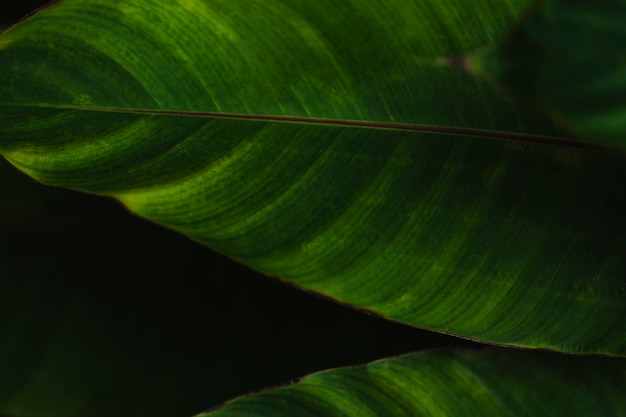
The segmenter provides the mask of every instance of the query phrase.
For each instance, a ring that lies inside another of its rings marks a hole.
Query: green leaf
[[[626,354],[626,261],[626,156],[571,139],[543,119],[503,95],[499,89],[449,65],[449,58],[490,44],[513,23],[528,1],[462,1],[438,2],[408,0],[336,2],[292,0],[179,0],[158,4],[146,1],[64,0],[0,35],[0,151],[9,161],[42,182],[115,197],[138,214],[186,234],[258,270],[343,302],[408,324],[493,343],[593,353]]]
[[[569,357],[553,354],[507,350],[462,351],[445,350],[412,354],[376,362],[363,366],[333,370],[312,375],[279,388],[237,399],[199,417],[249,417],[254,416],[273,417],[286,416],[319,417],[362,416],[466,416],[470,415],[491,416],[617,416],[626,414],[626,405],[623,394],[626,389],[626,361],[594,357]]]
[[[581,135],[617,146],[626,147],[626,42],[626,0],[546,0],[541,2],[539,7],[500,44],[469,57],[468,66],[475,72],[498,82],[551,115],[557,122]]]

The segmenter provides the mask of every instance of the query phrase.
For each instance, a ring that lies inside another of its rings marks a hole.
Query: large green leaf
[[[418,353],[380,361],[364,366],[333,370],[312,375],[278,389],[236,399],[213,411],[197,417],[268,417],[291,416],[305,417],[382,416],[464,416],[626,416],[626,402],[623,395],[626,390],[626,361],[594,357],[569,357],[543,353],[532,353],[512,350],[458,351],[444,351]]]
[[[470,56],[468,63],[470,68],[477,73],[497,81],[550,114],[558,122],[582,135],[626,148],[626,24],[626,0],[546,0],[502,42],[477,54]]]
[[[492,1],[363,0],[342,2],[289,0],[183,0],[158,3],[145,1],[64,0],[12,28],[0,37],[0,108],[0,151],[9,161],[42,182],[116,197],[136,213],[182,232],[261,271],[331,297],[405,323],[495,343],[575,351],[626,354],[625,288],[626,264],[626,157],[571,139],[491,86],[448,66],[449,58],[492,43],[515,20],[528,1]]]

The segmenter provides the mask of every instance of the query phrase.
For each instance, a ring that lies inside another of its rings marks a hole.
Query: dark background
[[[92,410],[92,415],[119,415],[119,410],[153,410],[154,415],[191,415],[233,397],[323,369],[366,362],[411,351],[444,346],[471,345],[462,340],[393,323],[352,310],[285,285],[257,273],[175,233],[131,215],[115,201],[37,184],[0,160],[0,350],[0,414],[18,415],[13,410]],[[8,25],[45,2],[22,1],[12,6],[0,5],[1,26]],[[76,398],[86,398],[89,404],[71,407]],[[20,406],[7,407],[16,397]]]

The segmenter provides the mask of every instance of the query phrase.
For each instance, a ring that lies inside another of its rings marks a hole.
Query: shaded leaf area
[[[502,96],[496,89],[454,69],[435,65],[439,56],[456,54],[489,43],[513,21],[524,2],[431,2],[402,0],[345,2],[341,7],[291,0],[253,3],[237,1],[175,1],[153,9],[140,1],[112,2],[65,0],[0,36],[0,71],[7,81],[1,86],[0,149],[13,164],[43,182],[116,197],[136,213],[184,233],[260,271],[397,321],[490,342],[579,352],[626,353],[625,291],[626,262],[626,156],[562,139],[554,128]],[[319,119],[409,123],[409,130],[323,124]],[[466,129],[465,135],[419,133],[424,124]],[[257,120],[261,115],[309,117],[301,121]],[[522,136],[517,140],[506,139],[511,132]],[[469,20],[473,31],[463,30]]]
[[[119,205],[68,191],[40,187],[4,164],[0,168],[3,193],[0,216],[0,414],[17,417],[40,416],[188,416],[247,391],[254,390],[321,369],[364,362],[417,349],[470,343],[442,335],[419,331],[356,312],[275,283],[176,234],[127,215]]]
[[[500,44],[471,57],[469,63],[472,70],[487,77],[494,79],[554,117],[556,121],[583,136],[617,146],[626,147],[626,43],[626,0],[546,0]]]
[[[384,416],[521,416],[539,415],[562,416],[621,416],[626,414],[626,403],[623,394],[626,389],[626,361],[594,357],[569,357],[546,353],[488,349],[483,351],[461,351],[447,350],[418,353],[380,361],[364,366],[338,369],[311,375],[291,385],[237,399],[199,417],[223,417],[253,416],[274,417],[295,415],[305,417]]]

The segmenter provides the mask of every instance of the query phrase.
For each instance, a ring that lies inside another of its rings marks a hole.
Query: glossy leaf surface
[[[548,113],[559,123],[585,137],[626,148],[626,24],[626,0],[546,0],[500,44],[470,58],[470,66],[478,73],[496,80]]]
[[[377,416],[466,416],[470,415],[491,416],[620,416],[626,414],[626,404],[623,393],[626,389],[626,361],[592,357],[569,357],[543,353],[534,353],[511,350],[487,350],[483,351],[432,351],[383,360],[364,366],[340,369],[314,374],[287,386],[234,400],[215,410],[198,417],[265,417],[300,416],[304,417]]]
[[[9,161],[42,182],[113,196],[137,213],[186,234],[254,268],[338,300],[406,323],[494,343],[575,351],[626,354],[626,261],[626,156],[570,140],[539,117],[504,96],[498,89],[444,64],[446,59],[492,43],[514,22],[527,1],[436,2],[407,0],[342,2],[195,0],[167,2],[65,0],[19,24],[0,37],[0,97],[0,150]]]

